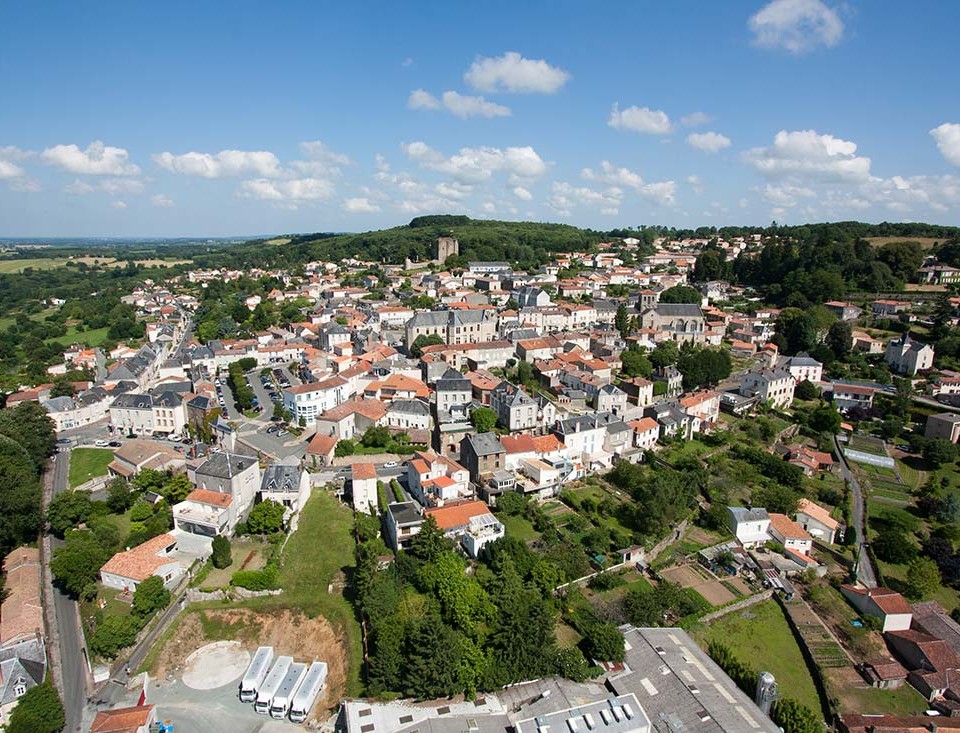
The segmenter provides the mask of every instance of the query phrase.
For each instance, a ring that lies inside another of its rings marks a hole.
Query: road
[[[833,437],[840,466],[840,476],[850,484],[852,496],[852,520],[857,536],[857,580],[866,587],[871,588],[877,587],[876,575],[870,558],[866,549],[866,533],[863,491],[856,478],[850,470],[837,435]]]
[[[83,709],[86,701],[86,686],[87,668],[84,649],[79,624],[79,615],[78,604],[68,596],[62,593],[54,585],[54,609],[59,635],[64,692],[64,705],[66,717],[65,731],[73,732],[81,730]],[[54,475],[53,496],[67,489],[69,466],[69,452],[58,453],[54,461]],[[52,546],[55,548],[63,545],[62,541],[52,538]]]

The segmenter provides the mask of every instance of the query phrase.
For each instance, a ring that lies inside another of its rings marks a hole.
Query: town
[[[258,730],[264,716],[347,733],[426,730],[817,731],[917,730],[933,712],[941,732],[960,719],[958,593],[960,363],[957,359],[956,235],[925,248],[907,234],[866,244],[877,262],[908,284],[886,293],[837,285],[816,269],[785,298],[761,298],[763,282],[786,282],[769,263],[812,250],[776,228],[738,235],[671,236],[624,232],[527,268],[505,261],[472,261],[457,235],[459,218],[432,217],[431,258],[392,264],[353,257],[309,260],[292,267],[198,268],[182,263],[170,274],[145,277],[118,299],[133,334],[106,348],[77,335],[35,381],[7,394],[0,435],[32,460],[4,459],[42,494],[46,532],[40,545],[9,546],[0,627],[4,678],[3,721],[15,720],[19,701],[59,691],[67,714],[83,731]],[[70,308],[68,300],[50,298],[48,309]]]

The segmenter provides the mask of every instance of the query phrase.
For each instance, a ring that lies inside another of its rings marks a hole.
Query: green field
[[[70,459],[69,480],[69,488],[74,488],[96,477],[107,475],[107,467],[113,459],[113,451],[108,449],[90,448],[77,448],[72,451]]]
[[[94,329],[83,331],[78,331],[72,326],[67,328],[67,333],[63,336],[49,339],[45,342],[49,344],[58,343],[65,347],[69,346],[75,343],[79,343],[89,347],[95,347],[100,346],[108,337],[109,327]]]
[[[39,270],[53,269],[62,266],[68,259],[62,258],[33,258],[11,259],[0,259],[0,274],[17,274],[28,268]]]
[[[821,707],[814,683],[801,652],[781,609],[775,601],[769,600],[750,607],[743,611],[731,613],[705,627],[694,630],[694,634],[705,647],[711,640],[724,644],[742,661],[752,665],[759,671],[767,671],[773,674],[783,695],[796,699],[819,715]]]
[[[507,515],[502,513],[497,515],[497,519],[504,525],[506,536],[511,537],[527,542],[539,539],[540,535],[533,527],[530,521],[524,517],[519,515]]]

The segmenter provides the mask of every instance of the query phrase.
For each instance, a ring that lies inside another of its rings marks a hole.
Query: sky
[[[656,224],[689,227],[843,220],[960,222],[960,3],[940,0],[642,0],[595,3],[562,1],[408,2],[46,2],[7,0],[0,4],[0,236],[228,236],[321,231],[360,231],[396,226],[418,215],[452,213],[481,218],[564,222],[602,230]]]

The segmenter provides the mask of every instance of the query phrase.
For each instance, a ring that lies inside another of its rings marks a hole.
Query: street
[[[840,465],[840,477],[849,482],[852,495],[852,520],[857,536],[858,560],[856,569],[858,581],[866,587],[871,588],[877,587],[876,575],[870,558],[866,550],[866,533],[863,492],[853,473],[849,470],[849,466],[843,452],[838,436],[834,436],[835,447]]]
[[[84,647],[79,625],[78,603],[54,587],[54,606],[56,621],[60,637],[60,645],[64,692],[64,706],[66,717],[65,731],[81,731],[83,710],[86,699],[86,682],[87,670]],[[54,461],[54,471],[53,496],[67,489],[70,452],[56,454]],[[56,548],[63,545],[62,541],[52,537],[52,547]]]

